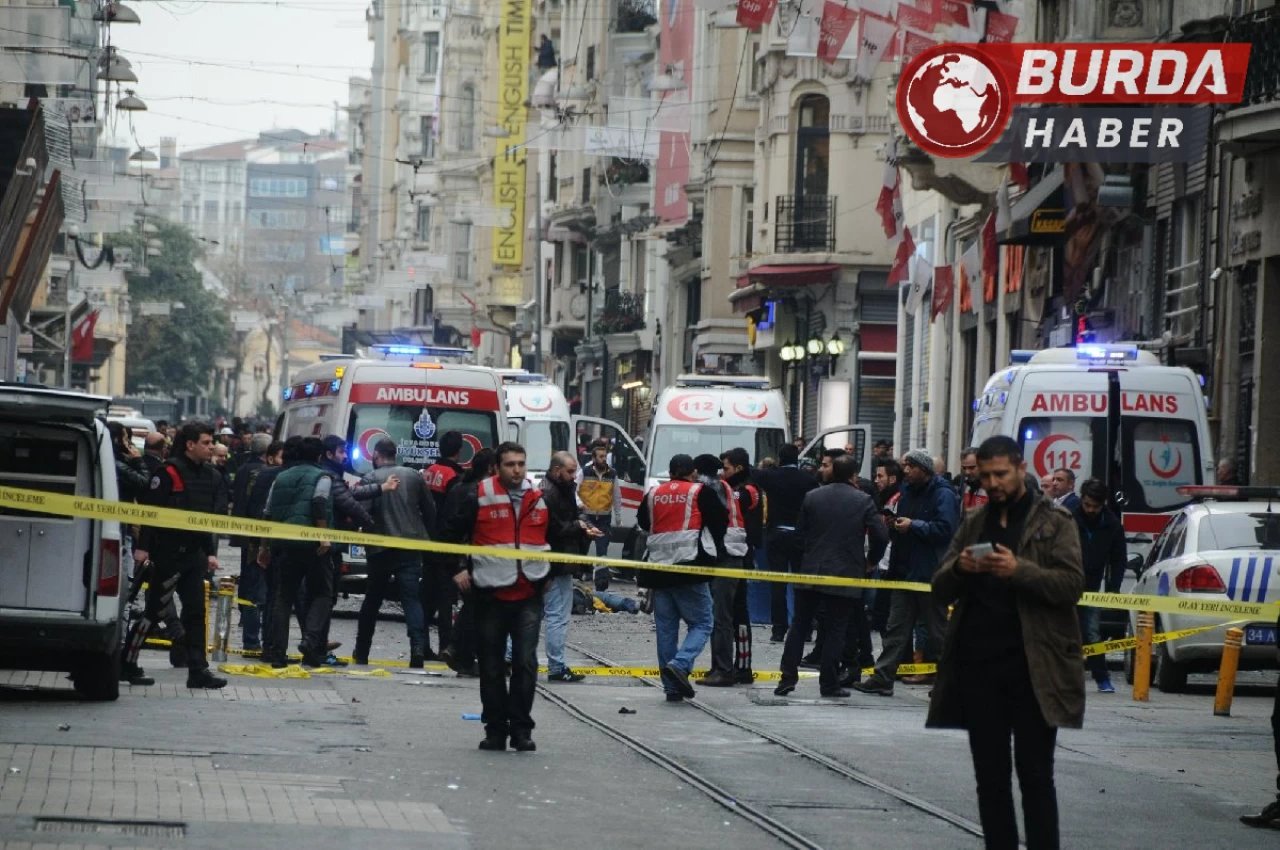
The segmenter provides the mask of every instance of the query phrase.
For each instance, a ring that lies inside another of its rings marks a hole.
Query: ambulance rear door
[[[602,437],[612,438],[612,464],[619,477],[619,486],[621,493],[621,523],[615,527],[614,540],[623,543],[627,532],[635,526],[637,510],[644,495],[648,472],[644,455],[631,438],[618,424],[609,420],[590,416],[574,415],[572,419],[574,434],[586,433],[593,442]]]
[[[1075,369],[1027,369],[1016,378],[1004,419],[1005,425],[1022,449],[1028,470],[1038,480],[1063,467],[1075,474],[1077,486],[1089,477],[1107,480],[1107,460],[1112,445],[1108,424],[1109,389],[1107,373]]]

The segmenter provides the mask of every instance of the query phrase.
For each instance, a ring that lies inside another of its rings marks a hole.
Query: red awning
[[[841,267],[837,264],[812,264],[808,265],[766,265],[749,270],[748,276],[752,282],[759,282],[774,286],[799,286],[818,283],[830,283]]]

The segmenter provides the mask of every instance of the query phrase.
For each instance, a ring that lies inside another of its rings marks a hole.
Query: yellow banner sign
[[[510,135],[498,141],[494,175],[495,207],[510,211],[511,215],[502,219],[503,226],[495,227],[493,238],[493,262],[496,266],[517,267],[522,266],[525,223],[526,161],[525,142],[531,42],[531,0],[501,0],[502,13],[499,31],[499,56],[498,95],[499,123]]]

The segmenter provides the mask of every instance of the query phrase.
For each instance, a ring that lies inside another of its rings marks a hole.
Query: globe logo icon
[[[901,124],[913,142],[931,155],[953,158],[973,156],[993,144],[1008,124],[1011,105],[1009,91],[1001,73],[982,55],[967,45],[948,44],[923,52],[906,68],[898,83],[897,107]]]

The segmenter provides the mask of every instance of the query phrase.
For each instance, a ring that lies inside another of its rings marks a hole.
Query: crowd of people
[[[123,435],[117,443],[122,498],[183,509],[264,519],[312,528],[316,539],[335,528],[517,551],[516,558],[371,548],[353,662],[366,665],[380,607],[393,581],[400,594],[414,668],[432,656],[427,622],[437,623],[441,659],[460,674],[479,678],[485,750],[534,751],[532,707],[538,672],[537,645],[543,637],[551,682],[581,682],[564,658],[575,596],[586,593],[611,610],[653,613],[660,676],[668,703],[694,698],[695,663],[710,643],[710,669],[702,686],[730,687],[755,681],[747,581],[679,567],[758,568],[821,577],[812,584],[772,584],[770,639],[784,645],[777,696],[794,693],[803,667],[817,669],[821,697],[892,696],[897,682],[931,686],[928,726],[967,728],[978,782],[979,805],[988,847],[1018,846],[1011,780],[1014,766],[1021,786],[1028,847],[1057,847],[1058,824],[1053,759],[1057,729],[1081,726],[1084,709],[1084,643],[1098,640],[1098,610],[1076,605],[1084,590],[1118,591],[1126,566],[1124,532],[1103,484],[1060,469],[1037,481],[1014,440],[997,436],[963,453],[960,476],[949,478],[941,460],[920,449],[896,457],[884,442],[874,449],[874,480],[863,479],[854,447],[826,449],[819,463],[803,463],[795,443],[754,467],[747,449],[668,459],[667,478],[646,492],[636,515],[648,568],[637,570],[641,601],[608,592],[609,569],[553,562],[552,553],[604,555],[620,513],[620,474],[611,467],[608,443],[592,444],[589,459],[558,451],[540,484],[528,477],[526,450],[511,441],[461,462],[462,434],[444,433],[437,462],[421,472],[400,463],[396,443],[386,438],[374,447],[374,470],[348,486],[346,444],[339,436],[273,439],[262,433],[227,449],[235,473],[217,465],[214,428],[189,422],[145,455],[134,453]],[[290,617],[299,621],[302,663],[314,667],[339,665],[328,631],[342,560],[331,543],[239,538],[244,643],[275,668],[288,665]],[[217,565],[217,538],[208,534],[144,528],[133,532],[134,560],[149,583],[143,615],[133,623],[123,676],[136,684],[149,681],[137,663],[137,651],[153,623],[164,623],[192,687],[221,688],[226,680],[209,673],[204,644],[202,581]],[[933,593],[843,585],[840,579],[869,578],[932,584]],[[1114,693],[1102,655],[1086,666],[1100,693]],[[935,672],[899,676],[899,667],[916,661],[937,665]],[[872,631],[881,635],[880,655],[873,656]]]

